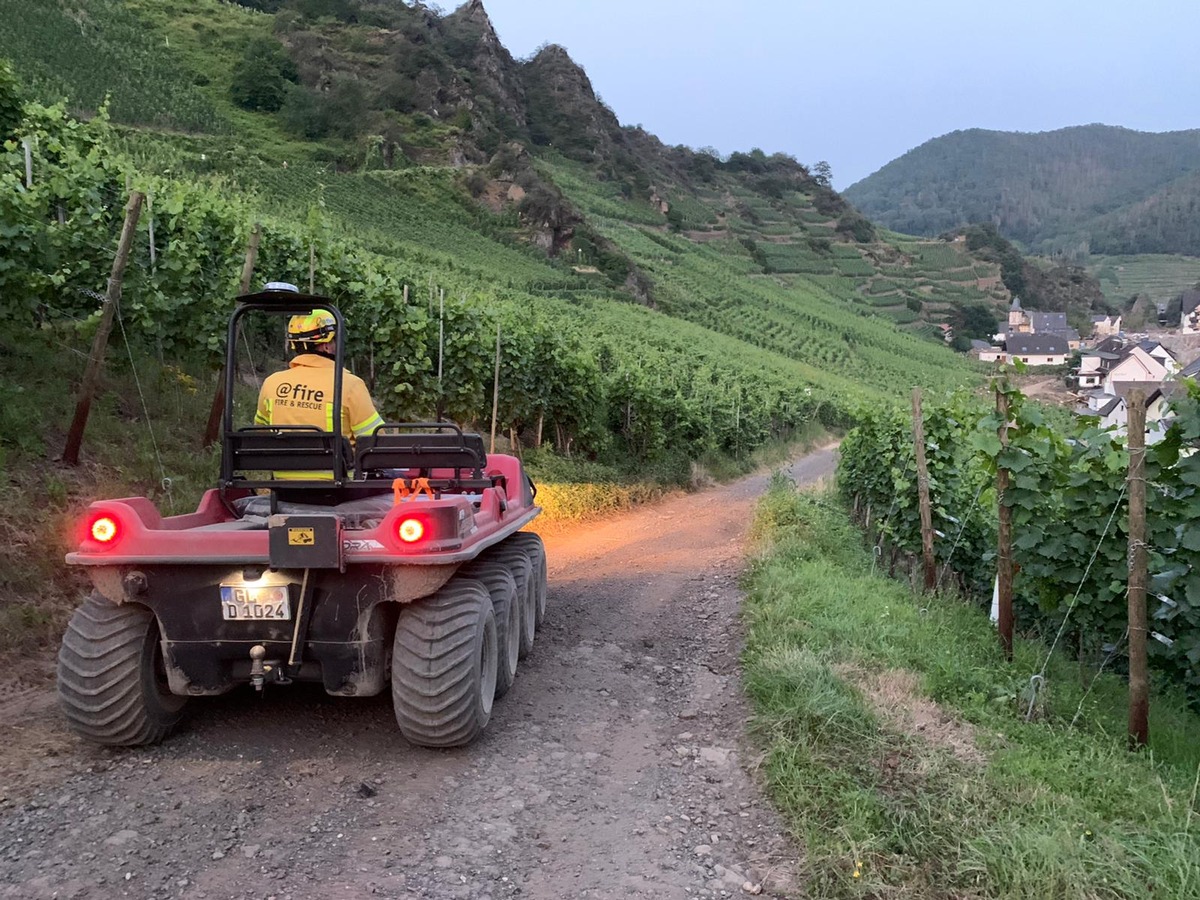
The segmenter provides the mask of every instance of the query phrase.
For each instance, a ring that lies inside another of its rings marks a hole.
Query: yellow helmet
[[[324,309],[314,309],[310,314],[293,316],[288,322],[288,336],[289,348],[295,352],[303,352],[314,349],[319,346],[332,343],[336,337],[337,329],[336,321],[331,312]]]

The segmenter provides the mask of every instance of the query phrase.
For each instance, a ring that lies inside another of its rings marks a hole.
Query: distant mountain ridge
[[[1171,253],[1200,254],[1200,130],[1149,133],[1095,123],[1034,134],[973,129],[953,132],[920,145],[844,191],[844,196],[875,221],[897,231],[931,236],[970,223],[991,222],[1007,237],[1038,253],[1088,254]]]

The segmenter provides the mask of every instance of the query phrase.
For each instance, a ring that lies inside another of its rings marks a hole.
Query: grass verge
[[[1048,661],[1046,688],[1035,697],[1033,722],[1026,722],[1029,677],[1040,670],[1047,651],[1043,644],[1019,640],[1013,663],[1005,663],[984,612],[953,597],[914,596],[908,588],[871,571],[871,559],[845,513],[829,496],[798,493],[779,478],[759,509],[756,528],[763,550],[750,575],[745,680],[756,707],[754,729],[764,745],[764,772],[771,792],[803,849],[808,895],[821,897],[1006,898],[1184,898],[1200,896],[1200,823],[1196,816],[1196,790],[1200,769],[1200,722],[1177,692],[1163,688],[1152,700],[1151,747],[1135,755],[1124,749],[1125,691],[1122,680],[1106,673],[1095,680],[1063,656]]]

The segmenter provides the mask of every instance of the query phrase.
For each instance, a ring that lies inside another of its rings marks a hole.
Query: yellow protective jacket
[[[321,354],[299,354],[289,362],[289,369],[269,375],[261,387],[255,421],[256,425],[312,425],[329,432],[333,431],[333,404],[335,360]],[[345,370],[342,385],[342,434],[351,438],[372,432],[384,422],[376,410],[363,380]],[[276,477],[322,477],[316,473],[279,473]]]

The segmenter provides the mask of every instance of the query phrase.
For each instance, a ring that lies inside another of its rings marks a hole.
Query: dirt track
[[[739,897],[747,889],[778,897],[799,891],[791,876],[795,850],[780,838],[782,827],[754,781],[744,733],[747,712],[737,679],[739,584],[745,528],[765,475],[726,487],[672,500],[596,525],[549,536],[550,606],[536,645],[481,741],[461,751],[415,750],[398,736],[387,697],[358,701],[331,699],[315,688],[274,689],[261,699],[248,690],[194,704],[183,729],[161,746],[140,751],[107,751],[83,745],[63,730],[48,685],[0,698],[0,897],[399,898]],[[824,449],[799,461],[789,474],[809,483],[832,472],[834,452]]]

